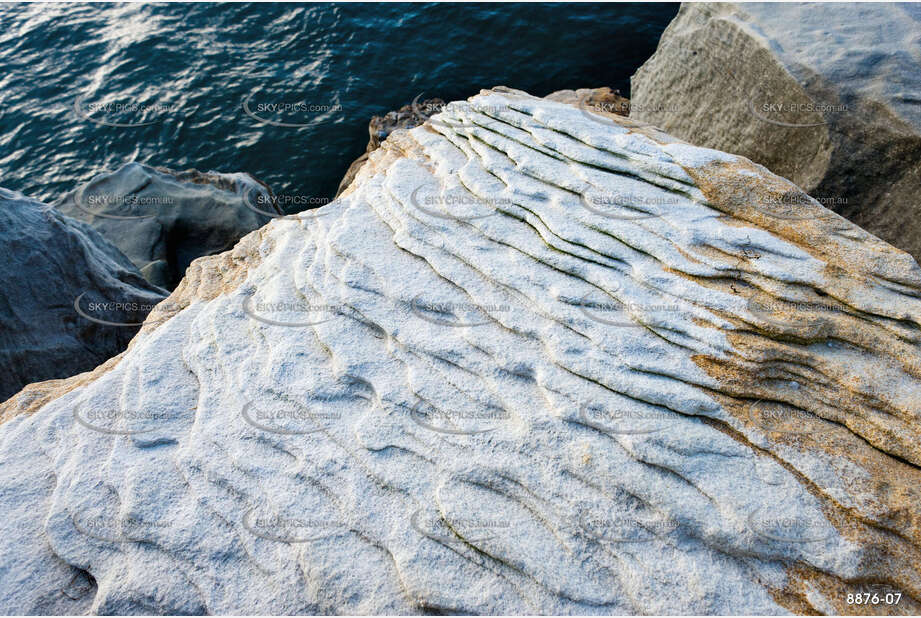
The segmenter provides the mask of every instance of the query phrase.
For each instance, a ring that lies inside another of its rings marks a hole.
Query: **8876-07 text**
[[[846,600],[848,605],[878,605],[882,604],[889,605],[897,605],[901,599],[902,592],[889,592],[885,593],[873,592],[866,592],[864,593],[849,593]]]

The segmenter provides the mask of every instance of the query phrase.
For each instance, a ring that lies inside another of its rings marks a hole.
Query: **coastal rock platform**
[[[262,226],[227,252],[195,260],[157,318],[146,323],[124,354],[90,373],[50,385],[35,384],[0,406],[0,574],[1,605],[14,613],[265,613],[718,614],[853,613],[853,595],[874,590],[893,604],[860,611],[917,613],[921,608],[921,270],[914,259],[818,204],[795,185],[742,157],[693,146],[632,119],[499,87],[445,108],[420,127],[392,132],[334,203]]]

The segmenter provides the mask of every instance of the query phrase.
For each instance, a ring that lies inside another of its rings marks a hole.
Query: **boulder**
[[[0,251],[5,263],[0,272],[0,374],[0,400],[5,400],[31,382],[67,377],[92,369],[123,350],[153,307],[166,297],[166,291],[149,284],[119,250],[86,224],[62,215],[49,206],[18,193],[0,188]]]
[[[640,122],[506,89],[493,89],[445,109],[421,127],[395,132],[370,156],[345,194],[320,210],[270,222],[224,254],[197,259],[168,301],[169,312],[144,326],[120,359],[58,385],[32,385],[0,407],[0,573],[0,605],[11,613],[326,614],[654,614],[917,613],[921,608],[921,270],[915,260],[818,204],[794,184],[741,157],[690,145]]]
[[[229,250],[243,236],[281,214],[269,189],[245,173],[228,174],[190,170],[179,172],[132,162],[114,172],[100,174],[54,204],[64,214],[86,222],[121,249],[153,284],[172,290],[178,283],[194,258]]]
[[[691,143],[742,155],[789,179],[825,205],[883,239],[911,253],[916,259],[921,257],[921,147],[921,101],[917,94],[921,81],[921,7],[912,4],[716,3],[685,3],[661,37],[657,51],[631,79],[631,117],[655,125]]]

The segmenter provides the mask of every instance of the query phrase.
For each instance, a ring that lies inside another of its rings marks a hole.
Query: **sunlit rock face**
[[[172,290],[182,278],[187,267],[196,258],[229,250],[245,235],[281,214],[271,191],[245,173],[227,174],[191,170],[180,172],[130,162],[114,172],[101,174],[65,196],[54,205],[65,214],[90,224],[131,259],[147,279],[156,285]]]
[[[61,215],[48,206],[19,193],[0,188],[0,253],[3,263],[0,273],[0,400],[5,400],[31,382],[67,377],[92,369],[125,348],[151,309],[165,297],[166,292],[148,283],[118,249],[85,224]]]
[[[921,191],[921,109],[917,95],[921,81],[921,57],[918,53],[921,28],[921,7],[907,3],[831,4],[799,3],[685,3],[663,34],[656,52],[631,78],[631,117],[654,125],[692,143],[742,155],[793,181],[829,208],[917,258],[921,257],[921,208],[917,197]]]
[[[686,144],[626,118],[501,88],[452,105],[420,127],[391,134],[337,201],[316,211],[275,221],[244,238],[231,252],[195,261],[156,322],[145,325],[122,357],[90,375],[45,390],[38,405],[28,389],[2,406],[0,432],[0,602],[10,612],[127,613],[422,613],[561,614],[854,613],[856,593],[876,592],[875,612],[918,611],[921,359],[921,273],[914,260],[810,200],[793,184],[744,159]]]

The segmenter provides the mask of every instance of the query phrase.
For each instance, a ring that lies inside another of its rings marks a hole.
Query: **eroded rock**
[[[921,258],[921,207],[917,198],[921,188],[921,108],[918,97],[921,58],[918,54],[921,13],[917,5],[884,3],[855,5],[794,3],[686,3],[663,34],[656,52],[631,78],[632,118],[653,124],[689,142],[744,156],[791,180],[826,206],[889,242]]]
[[[426,99],[420,100],[421,94],[413,102],[382,116],[374,116],[369,123],[370,138],[365,152],[350,165],[340,184],[336,196],[341,195],[351,184],[361,167],[367,162],[369,154],[380,147],[381,143],[396,129],[410,129],[420,125],[437,113],[443,111],[446,102],[439,98]],[[624,116],[629,116],[629,100],[621,96],[619,90],[612,90],[608,87],[571,90],[560,90],[547,95],[546,99],[577,105],[589,112],[604,115],[612,113]],[[468,102],[460,101],[453,105],[466,105]]]
[[[177,310],[145,326],[122,357],[83,382],[40,386],[0,406],[0,493],[0,571],[0,603],[13,612],[31,613],[68,585],[86,592],[58,605],[71,612],[272,613],[706,614],[853,613],[847,596],[873,589],[892,602],[860,611],[918,613],[921,598],[919,492],[921,484],[921,271],[914,260],[818,204],[794,185],[743,158],[689,145],[634,120],[498,88],[449,107],[421,127],[394,133],[369,158],[344,196],[317,211],[274,221],[245,238],[231,253],[197,260],[169,301]]]
[[[180,282],[190,263],[196,258],[229,250],[243,236],[281,214],[269,189],[245,173],[227,174],[190,170],[179,172],[132,162],[111,173],[101,174],[54,204],[61,212],[90,224],[125,253],[150,282],[171,290]]]

